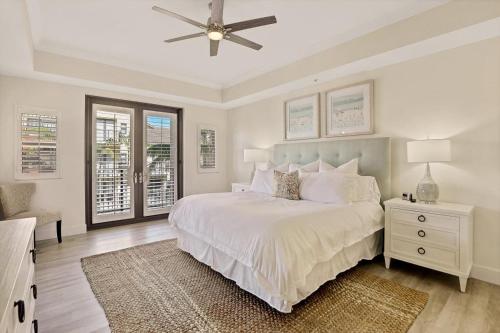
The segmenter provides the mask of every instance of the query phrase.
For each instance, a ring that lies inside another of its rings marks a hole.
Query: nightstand
[[[246,192],[250,190],[250,184],[248,183],[232,183],[232,192]]]
[[[465,292],[467,280],[472,266],[473,242],[473,206],[441,202],[435,204],[413,203],[399,199],[392,199],[385,202],[385,228],[384,253],[386,269],[390,267],[391,258],[401,260],[454,275],[459,277],[461,291]]]

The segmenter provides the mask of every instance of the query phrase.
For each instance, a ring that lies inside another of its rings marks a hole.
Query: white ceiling
[[[161,42],[165,39],[198,32],[197,28],[183,22],[152,11],[152,5],[157,5],[204,23],[209,14],[206,0],[26,0],[29,14],[35,49],[87,59],[164,76],[216,87],[226,87],[277,68],[345,41],[442,4],[448,0],[229,0],[225,1],[224,20],[228,23],[276,14],[278,24],[237,32],[242,36],[265,46],[259,52],[226,41],[222,43],[217,57],[209,57],[209,43],[205,37],[168,44]]]

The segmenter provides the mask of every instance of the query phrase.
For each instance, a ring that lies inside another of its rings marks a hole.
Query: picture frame
[[[293,140],[312,139],[319,138],[320,126],[319,127],[320,119],[320,102],[319,93],[309,95],[289,100],[284,102],[284,140]]]
[[[374,133],[373,120],[373,80],[370,80],[339,88],[326,92],[326,137],[332,137],[373,134]]]

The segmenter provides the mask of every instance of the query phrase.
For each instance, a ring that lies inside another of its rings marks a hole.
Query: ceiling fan
[[[223,12],[224,0],[213,0],[208,4],[211,11],[211,15],[208,19],[206,24],[201,23],[178,14],[154,5],[152,9],[158,12],[178,19],[193,25],[205,31],[193,34],[165,40],[165,42],[170,43],[193,38],[201,37],[206,35],[210,41],[210,56],[217,56],[220,40],[224,39],[259,51],[263,46],[234,34],[234,32],[257,27],[277,23],[276,16],[271,16],[248,20],[224,25],[223,20]]]

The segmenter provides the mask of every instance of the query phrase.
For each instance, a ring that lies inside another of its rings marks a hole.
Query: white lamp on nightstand
[[[446,162],[451,160],[451,145],[450,140],[422,140],[420,141],[411,141],[407,143],[407,158],[409,163],[427,163],[426,172],[423,179],[419,183],[417,187],[417,196],[419,200],[429,204],[431,203],[435,203],[439,196],[439,187],[434,181],[431,176],[429,163],[434,162]]]
[[[267,150],[261,149],[244,149],[243,156],[244,154],[244,162],[249,163],[249,162],[253,163],[253,168],[250,180],[250,182],[252,182],[256,168],[256,163],[258,163],[267,162],[269,159],[269,155]]]

